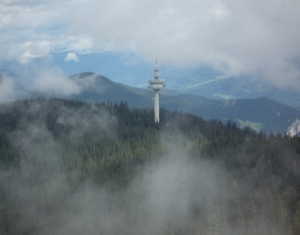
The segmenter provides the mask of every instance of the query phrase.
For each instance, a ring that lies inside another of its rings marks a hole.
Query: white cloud
[[[5,76],[4,76],[0,74],[0,103],[10,101],[16,98],[19,92],[16,89],[14,80],[12,78]]]
[[[64,61],[66,62],[71,61],[79,62],[79,57],[74,53],[68,53],[67,56],[66,56]]]
[[[80,94],[81,90],[80,86],[78,85],[73,81],[69,78],[64,75],[61,71],[57,70],[48,70],[40,72],[33,80],[33,83],[32,90],[41,92],[46,95],[62,97],[67,97],[76,94]]]
[[[113,50],[130,49],[152,63],[157,57],[163,63],[186,67],[205,64],[215,69],[231,75],[250,74],[263,78],[273,84],[282,87],[297,87],[300,91],[300,65],[294,61],[299,61],[300,55],[300,32],[298,28],[300,21],[300,2],[296,0],[255,0],[246,2],[235,0],[203,0],[199,1],[191,0],[182,1],[176,0],[147,0],[143,1],[129,0],[65,0],[25,1],[20,0],[0,3],[0,60],[17,59],[24,63],[37,56],[45,56],[54,50],[70,50],[78,53],[84,51]],[[43,42],[45,47],[26,46],[27,41],[34,45]]]
[[[87,52],[93,50],[94,45],[93,44],[93,40],[91,38],[85,37],[73,37],[73,43],[72,41],[69,45],[68,43],[66,50],[69,51],[74,51]]]
[[[48,56],[50,51],[49,41],[48,43],[46,40],[41,40],[43,41],[31,42],[25,42],[23,46],[23,48],[25,51],[21,56],[19,59],[20,62],[24,64],[24,63],[28,63],[31,59]]]
[[[72,0],[56,1],[43,1],[14,0],[4,3],[0,1],[0,31],[1,35],[0,42],[0,60],[17,60],[23,63],[27,63],[34,58],[48,56],[51,51],[66,48],[69,44],[74,42],[75,38],[70,36],[66,35],[68,20],[66,17],[66,12],[71,1]]]
[[[281,0],[257,0],[248,2],[233,0],[206,0],[200,1],[188,0],[183,2],[178,0],[174,1],[165,0],[159,1],[143,1],[125,0],[99,1],[91,0],[88,5],[83,4],[79,13],[73,16],[72,33],[91,35],[100,46],[118,49],[131,48],[152,63],[158,57],[160,62],[174,64],[178,66],[189,66],[205,64],[223,72],[234,75],[247,74],[255,74],[278,86],[299,86],[300,69],[291,62],[294,58],[299,58],[300,52],[299,42],[300,38],[300,31],[296,29],[300,22],[300,2],[296,0],[285,1]]]

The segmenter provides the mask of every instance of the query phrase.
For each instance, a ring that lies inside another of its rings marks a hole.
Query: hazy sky
[[[67,51],[71,52],[64,61],[80,61],[80,53],[100,53],[104,51],[132,51],[139,57],[152,64],[158,57],[160,64],[172,65],[188,68],[194,66],[205,65],[222,72],[234,75],[252,75],[261,77],[272,84],[281,87],[291,87],[300,89],[300,0],[254,0],[250,1],[230,0],[189,0],[183,1],[173,0],[48,0],[0,0],[0,62],[16,60],[23,64],[30,64],[34,58],[51,58],[53,52]]]

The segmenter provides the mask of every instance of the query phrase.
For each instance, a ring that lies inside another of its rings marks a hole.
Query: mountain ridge
[[[205,119],[218,119],[225,122],[228,120],[236,122],[242,127],[249,126],[258,131],[263,130],[268,132],[272,131],[275,132],[286,133],[286,131],[293,121],[300,117],[300,111],[283,103],[271,99],[267,97],[260,97],[251,99],[216,100],[201,96],[167,89],[160,90],[160,107],[172,111],[176,110],[194,114],[202,117]],[[89,102],[118,102],[123,101],[127,102],[130,108],[153,108],[153,90],[132,87],[121,83],[116,83],[101,75],[90,72],[76,74],[69,77],[75,81],[81,79],[88,81],[92,77],[94,77],[93,83],[83,89],[81,93],[73,95],[69,98]]]
[[[295,120],[300,119],[300,111],[292,107],[266,97],[262,97],[251,99],[241,99],[223,100],[207,98],[203,96],[183,92],[176,90],[169,90],[167,83],[167,88],[160,91],[160,107],[167,110],[174,111],[176,110],[197,115],[205,119],[217,119],[223,122],[232,121],[236,123],[241,127],[249,126],[257,131],[276,132],[285,134],[290,126]],[[65,98],[69,99],[95,103],[108,102],[115,103],[126,102],[130,108],[153,108],[153,98],[154,94],[152,90],[148,89],[134,87],[121,83],[115,82],[102,75],[91,72],[84,72],[75,74],[67,77],[67,79],[81,91],[72,93],[66,97],[64,94],[55,93],[51,94],[40,91],[33,91],[21,98]]]

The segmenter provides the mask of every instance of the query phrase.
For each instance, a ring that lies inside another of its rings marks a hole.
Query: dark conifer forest
[[[0,235],[36,235],[129,234],[191,234],[195,235],[228,234],[263,235],[278,234],[293,235],[300,234],[300,138],[273,133],[255,132],[249,127],[241,129],[233,122],[223,123],[217,120],[205,120],[200,117],[187,113],[160,110],[160,124],[154,124],[153,109],[130,109],[126,102],[97,104],[59,99],[35,99],[31,100],[20,100],[0,105]]]

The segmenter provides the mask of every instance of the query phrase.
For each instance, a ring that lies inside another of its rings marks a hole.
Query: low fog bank
[[[168,228],[175,228],[185,231],[189,230],[191,220],[195,219],[199,212],[212,213],[221,205],[227,205],[233,196],[231,191],[232,185],[229,184],[228,176],[219,166],[207,161],[194,162],[190,160],[186,151],[182,151],[173,146],[169,153],[141,168],[134,178],[125,189],[114,192],[104,188],[87,179],[78,186],[72,185],[68,175],[63,168],[63,158],[60,144],[53,139],[51,133],[43,126],[30,125],[14,134],[15,143],[21,153],[20,166],[16,169],[4,172],[1,176],[1,183],[17,202],[15,209],[22,224],[19,225],[22,230],[34,231],[38,234],[115,234],[159,234],[166,232]]]
[[[58,67],[51,67],[47,64],[37,64],[33,63],[25,66],[23,65],[12,65],[9,69],[11,72],[3,70],[0,71],[0,104],[11,101],[21,99],[35,97],[51,97],[70,98],[81,94],[87,90],[101,92],[105,89],[104,85],[95,86],[97,83],[97,75],[92,73],[84,79],[79,79],[80,74],[69,77]]]
[[[36,200],[30,201],[25,210],[27,217],[32,222],[35,217],[39,218],[38,224],[39,234],[153,234],[164,234],[170,229],[183,233],[190,231],[191,222],[196,219],[198,213],[212,214],[218,211],[219,206],[227,207],[228,203],[232,196],[228,190],[228,181],[218,173],[218,169],[211,164],[203,162],[202,165],[192,164],[186,160],[182,153],[177,153],[166,157],[142,170],[129,185],[126,189],[114,193],[101,188],[90,182],[86,182],[75,190],[71,190],[67,184],[64,188],[59,187],[65,182],[58,178],[55,184],[57,191],[49,192],[53,194],[60,194],[64,192],[63,200],[59,198],[45,198],[42,193],[40,195],[46,203],[55,204],[55,209],[51,208],[52,212],[50,213],[44,210],[34,210],[30,216],[27,212],[33,210],[29,208],[36,208],[37,204]],[[173,157],[178,158],[178,162],[174,161]],[[50,199],[56,200],[55,202]]]
[[[118,121],[111,113],[94,105],[85,105],[76,109],[59,103],[50,107],[46,101],[42,105],[38,102],[29,104],[24,108],[27,115],[23,116],[11,132],[10,137],[19,155],[19,164],[12,168],[3,168],[0,175],[1,193],[10,204],[1,205],[0,211],[6,214],[8,206],[14,209],[10,211],[15,221],[8,221],[7,226],[15,226],[8,229],[13,234],[65,235],[98,234],[284,234],[291,234],[286,220],[278,225],[279,217],[285,210],[277,211],[280,206],[273,208],[273,204],[283,203],[272,191],[261,188],[256,195],[252,190],[254,186],[250,180],[238,179],[218,160],[209,159],[205,156],[196,159],[191,152],[191,146],[185,135],[171,136],[167,130],[159,132],[159,140],[167,149],[159,157],[153,156],[144,164],[139,165],[128,182],[121,188],[104,186],[87,174],[95,168],[102,169],[93,159],[85,156],[93,155],[93,149],[89,149],[81,156],[70,147],[81,144],[84,140],[93,141],[93,136],[111,141],[118,148],[118,135],[116,129]],[[78,170],[78,165],[85,165],[85,168]],[[61,130],[68,134],[61,137]]]

